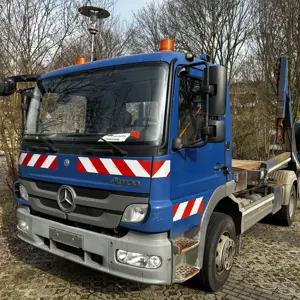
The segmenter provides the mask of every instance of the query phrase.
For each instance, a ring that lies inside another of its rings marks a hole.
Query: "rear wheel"
[[[204,252],[203,266],[198,278],[202,287],[206,290],[214,292],[222,288],[226,282],[231,270],[235,254],[236,235],[235,226],[232,218],[226,214],[214,212],[212,215],[207,228],[205,251]]]
[[[288,205],[283,205],[279,212],[274,215],[275,219],[276,217],[277,224],[285,226],[291,226],[294,220],[297,206],[297,201],[296,190],[294,185],[292,185],[289,198],[289,202]]]

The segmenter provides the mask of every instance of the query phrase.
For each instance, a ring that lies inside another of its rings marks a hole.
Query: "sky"
[[[135,13],[147,3],[152,2],[152,0],[118,0],[118,1],[115,8],[117,14],[119,14],[122,19],[127,21],[130,22],[132,21],[133,17],[133,13]],[[164,1],[162,0],[156,0],[154,1],[160,2]]]

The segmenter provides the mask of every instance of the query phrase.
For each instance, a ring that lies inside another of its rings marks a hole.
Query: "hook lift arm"
[[[292,97],[288,77],[288,61],[287,57],[282,57],[280,60],[279,72],[280,70],[279,79],[278,100],[276,110],[276,128],[277,140],[281,140],[283,145],[283,151],[291,154],[291,163],[294,170],[300,170],[300,164],[297,157],[296,141],[295,136],[293,121],[292,110]]]

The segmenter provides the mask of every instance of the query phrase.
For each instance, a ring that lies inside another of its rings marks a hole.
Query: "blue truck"
[[[294,221],[299,191],[297,176],[299,165],[291,113],[291,96],[289,88],[287,58],[281,58],[276,120],[278,133],[283,142],[283,152],[267,161],[244,161],[232,159],[232,136],[229,88],[224,67],[210,62],[207,54],[198,57],[165,49],[155,53],[134,55],[95,61],[59,69],[37,77],[18,76],[4,80],[0,88],[2,95],[8,95],[15,91],[16,82],[36,80],[34,91],[21,92],[23,115],[26,120],[19,159],[19,179],[15,186],[15,199],[20,205],[17,211],[19,238],[35,247],[94,269],[134,281],[151,284],[165,284],[180,283],[192,279],[201,288],[211,291],[220,290],[228,278],[236,254],[241,246],[241,237],[246,230],[267,216],[288,227]]]

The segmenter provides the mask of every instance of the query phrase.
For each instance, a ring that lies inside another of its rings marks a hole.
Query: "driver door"
[[[203,210],[214,190],[219,186],[226,183],[226,177],[222,171],[213,169],[215,166],[225,164],[225,148],[224,143],[208,143],[204,146],[199,148],[185,148],[178,150],[171,150],[171,198],[173,205],[191,200],[200,197],[204,198]],[[201,123],[204,119],[204,115],[201,110],[201,105],[193,101],[198,97],[200,97],[201,81],[200,73],[198,76],[176,78],[174,96],[174,100],[172,126],[173,132],[172,137],[180,136],[183,140],[183,144],[190,144],[200,138],[200,129]],[[200,216],[195,214],[194,225],[199,224]],[[191,226],[191,222],[186,222],[184,226],[179,226],[183,230],[187,226]],[[184,225],[184,220],[178,220],[175,224],[180,224]],[[196,120],[198,115],[198,125]]]

